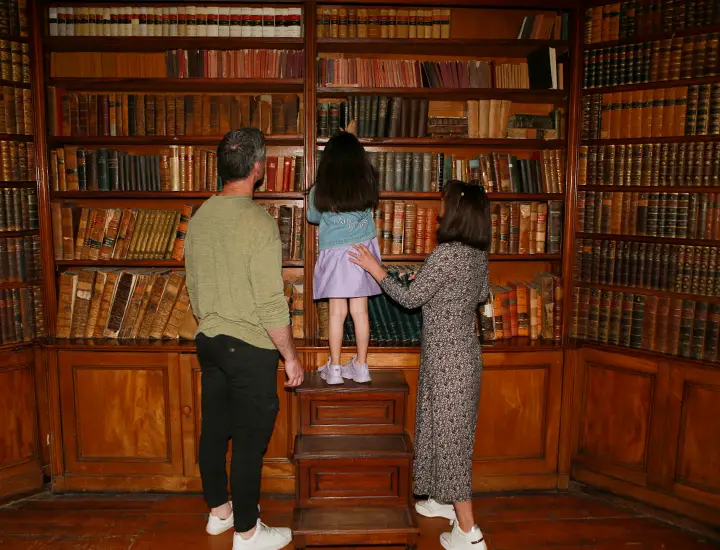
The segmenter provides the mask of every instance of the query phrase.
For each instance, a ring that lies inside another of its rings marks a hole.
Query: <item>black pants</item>
[[[278,351],[258,348],[232,337],[222,335],[210,338],[200,333],[196,338],[197,353],[201,368],[202,404],[202,424],[199,454],[199,463],[205,500],[210,508],[218,507],[228,501],[226,462],[228,439],[232,438],[231,485],[233,500],[235,530],[242,533],[251,530],[257,522],[263,456],[272,433],[279,406],[277,391],[277,371],[279,356]]]

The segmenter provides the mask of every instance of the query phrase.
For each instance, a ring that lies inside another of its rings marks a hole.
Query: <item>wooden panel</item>
[[[557,467],[558,432],[562,384],[562,353],[553,352],[485,354],[473,463],[474,483],[476,491],[487,488],[481,476],[504,474],[538,474],[555,472]]]
[[[672,472],[673,491],[682,498],[700,503],[720,510],[720,371],[700,368],[688,365],[670,364],[671,384],[669,400],[669,424],[667,449],[668,472]]]
[[[0,425],[0,499],[11,495],[25,493],[41,487],[43,482],[38,438],[37,415],[33,354],[33,349],[24,349],[19,351],[5,351],[0,356],[0,401],[3,410]]]
[[[181,437],[179,412],[178,367],[176,354],[71,352],[60,353],[59,360],[63,423],[63,434],[67,473],[182,475]]]
[[[653,362],[618,354],[612,354],[589,349],[583,350],[576,388],[576,405],[579,409],[575,458],[591,468],[644,486],[647,482],[651,433],[661,428],[659,424],[653,425],[653,416],[663,397],[656,393],[657,365]]]

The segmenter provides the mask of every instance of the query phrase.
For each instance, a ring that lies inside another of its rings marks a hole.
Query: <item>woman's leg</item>
[[[349,309],[353,320],[357,350],[357,363],[363,364],[367,364],[367,354],[370,337],[370,328],[368,310],[368,297],[349,298]]]
[[[329,341],[331,365],[340,365],[340,357],[343,338],[343,330],[344,324],[348,311],[348,304],[346,298],[329,298]]]
[[[462,531],[466,533],[470,532],[470,531],[475,524],[472,506],[472,500],[466,500],[468,501],[456,502],[454,504],[459,526]]]

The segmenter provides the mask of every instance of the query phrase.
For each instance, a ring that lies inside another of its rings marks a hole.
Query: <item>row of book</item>
[[[577,214],[577,230],[581,232],[626,235],[716,240],[720,238],[720,193],[639,193],[582,191],[578,193]]]
[[[48,7],[49,36],[82,36],[187,37],[302,37],[302,8],[201,6],[155,7],[142,5],[138,6],[126,6],[98,7],[94,6]]]
[[[495,88],[549,89],[561,89],[558,73],[562,73],[562,64],[557,65],[554,48],[540,49],[529,57],[527,62],[497,64],[487,61],[426,61],[374,58],[321,57],[317,62],[317,86],[324,87],[404,88],[451,88],[467,89],[492,88],[494,79]]]
[[[628,145],[581,146],[579,158],[578,185],[658,186],[663,187],[706,186],[720,186],[720,141],[704,143],[651,143]]]
[[[55,260],[108,260],[112,259],[125,260],[150,259],[182,261],[184,257],[184,240],[188,222],[192,213],[193,207],[189,205],[183,206],[181,210],[129,209],[76,208],[71,204],[51,202]]]
[[[561,254],[563,223],[563,202],[558,200],[552,200],[545,202],[521,202],[517,201],[496,203],[491,203],[490,209],[491,221],[491,237],[489,253],[494,254],[518,254],[522,255],[549,254]]]
[[[265,203],[260,205],[275,219],[278,225],[280,234],[282,251],[282,259],[287,260],[298,261],[303,260],[304,250],[304,238],[305,216],[303,206],[292,206],[286,205],[280,206],[276,204]]]
[[[305,315],[304,292],[304,280],[302,279],[288,280],[284,280],[284,293],[287,300],[290,316],[290,321],[292,333],[294,339],[303,339],[305,336]]]
[[[560,342],[562,337],[562,282],[560,278],[549,273],[538,273],[532,281],[517,281],[509,282],[501,286],[492,284],[488,301],[479,308],[478,323],[483,342],[503,340],[520,337],[536,340],[540,338]]]
[[[590,94],[583,97],[582,139],[605,139],[667,137],[720,134],[720,84],[705,85],[604,94]]]
[[[249,126],[258,128],[268,135],[295,135],[301,130],[302,104],[297,94],[283,95],[220,95],[134,94],[122,93],[112,94],[68,93],[53,87],[48,87],[49,124],[51,135],[80,137],[109,136],[220,136],[233,129]]]
[[[640,349],[682,357],[714,362],[718,361],[718,335],[720,331],[720,304],[711,304],[701,301],[598,289],[586,288],[574,288],[574,320],[571,326],[571,335],[579,339]]]
[[[316,37],[322,38],[398,39],[450,39],[451,10],[446,8],[419,9],[369,8],[317,6],[316,11]]]
[[[513,155],[502,153],[481,154],[469,159],[450,153],[412,152],[394,152],[390,151],[368,152],[369,159],[378,171],[380,190],[388,192],[408,191],[417,192],[441,192],[445,182],[454,179],[481,185],[489,193],[501,192],[506,193],[562,193],[565,186],[565,166],[563,150],[544,150],[533,154],[532,158],[518,158]]]
[[[623,286],[709,296],[720,296],[720,263],[718,263],[718,247],[677,245],[609,240],[576,239],[577,252],[574,274],[575,280],[587,283]]]
[[[31,142],[21,142],[10,140],[0,140],[0,179],[5,182],[33,180],[36,176],[36,166],[35,145]]]
[[[0,86],[0,133],[24,135],[32,135],[34,132],[34,116],[32,96],[32,91],[29,89],[17,88],[10,86]]]
[[[29,44],[13,41],[0,39],[0,79],[10,82],[31,84],[31,73]]]
[[[2,0],[0,3],[0,36],[15,36],[28,37],[28,25],[27,0]]]
[[[438,212],[436,208],[420,207],[416,204],[403,201],[381,201],[374,212],[374,217],[380,249],[382,254],[398,255],[403,254],[429,254],[434,248],[436,244],[436,237]]]
[[[267,155],[266,169],[262,184],[257,190],[260,192],[295,192],[304,190],[304,175],[303,168],[304,164],[303,157],[299,155],[295,156]]]
[[[517,36],[517,39],[567,40],[569,35],[569,14],[565,12],[553,16],[546,14],[537,14],[525,16]]]
[[[585,9],[584,26],[584,40],[586,44],[638,37],[664,32],[702,27],[720,23],[720,7],[715,0],[685,0],[681,2],[670,2],[663,0],[632,0],[597,6]]]
[[[583,86],[588,88],[674,80],[715,76],[718,72],[718,51],[720,47],[720,33],[713,33],[694,36],[690,36],[590,50],[584,52],[584,67]]]
[[[336,134],[340,128],[347,128],[351,121],[356,121],[356,133],[358,137],[423,137],[427,135],[427,120],[431,102],[426,99],[379,96],[353,96],[346,99],[319,100],[317,104],[317,133],[320,138],[329,137]]]
[[[102,148],[88,149],[83,147],[65,146],[50,151],[50,177],[52,189],[56,191],[152,191],[156,192],[189,191],[215,191],[222,188],[218,183],[216,156],[215,150],[208,150],[202,147],[184,146],[170,146],[163,148],[160,154],[149,155],[133,154],[122,150]]]
[[[58,288],[58,309],[56,327],[56,338],[133,338],[146,339],[177,338],[185,317],[191,315],[189,298],[183,271],[166,272],[154,270],[103,270],[83,269],[78,271],[65,271],[59,275]]]
[[[0,343],[4,345],[19,342],[27,342],[46,336],[45,327],[45,317],[43,292],[41,286],[30,286],[23,288],[0,289]]]
[[[162,53],[134,52],[113,52],[75,53],[51,52],[51,77],[56,78],[177,78],[246,79],[284,79],[303,78],[304,56],[303,51],[259,49],[230,50],[176,49]]]
[[[39,234],[21,237],[0,238],[0,283],[27,282],[40,281],[42,273],[42,264]]]
[[[37,230],[39,226],[38,217],[38,204],[36,190],[31,188],[21,188],[5,187],[0,190],[0,232],[23,231],[28,231]]]

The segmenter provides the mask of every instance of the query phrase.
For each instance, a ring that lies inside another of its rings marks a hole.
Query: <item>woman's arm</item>
[[[399,304],[409,309],[419,308],[431,299],[444,283],[449,280],[452,269],[451,260],[443,249],[437,249],[429,255],[424,264],[409,287],[406,287],[398,281],[386,276],[386,271],[362,244],[355,247],[357,253],[351,255],[351,262],[361,266],[379,282],[386,294]]]
[[[309,223],[314,224],[319,224],[321,219],[321,214],[315,207],[314,199],[315,195],[315,190],[313,186],[310,191],[308,196],[306,218]]]

